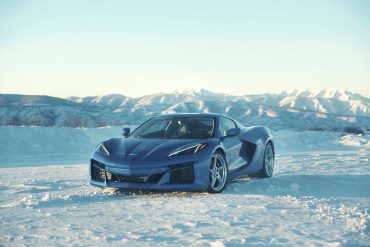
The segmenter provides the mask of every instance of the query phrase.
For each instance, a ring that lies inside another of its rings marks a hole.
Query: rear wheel
[[[272,176],[274,168],[274,152],[272,146],[272,145],[270,142],[266,145],[264,155],[263,167],[259,174],[261,178],[267,178]]]
[[[209,179],[210,183],[208,188],[208,192],[211,193],[219,193],[223,191],[226,186],[226,184],[228,176],[228,169],[226,161],[224,157],[221,153],[216,152],[212,157],[211,161],[210,170],[210,177]]]

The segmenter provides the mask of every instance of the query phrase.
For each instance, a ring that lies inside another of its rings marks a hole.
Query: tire
[[[263,167],[261,171],[259,173],[259,177],[264,178],[268,178],[272,176],[273,175],[274,165],[274,151],[271,143],[269,142],[266,146],[265,148],[263,162]]]
[[[219,152],[216,152],[216,153],[212,155],[209,173],[209,182],[210,182],[209,186],[207,190],[210,193],[220,193],[225,189],[228,177],[228,168],[227,163],[223,154]]]

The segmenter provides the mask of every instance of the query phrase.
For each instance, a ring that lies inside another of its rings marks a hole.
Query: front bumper
[[[90,164],[90,184],[94,186],[105,187],[135,189],[162,190],[195,191],[203,191],[207,189],[209,185],[209,167],[210,161],[206,160],[202,161],[195,161],[166,165],[162,167],[133,169],[126,166],[110,164],[107,162],[91,159]]]

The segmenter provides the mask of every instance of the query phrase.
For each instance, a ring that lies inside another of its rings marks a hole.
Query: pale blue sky
[[[48,94],[63,97],[73,95],[81,96],[114,93],[136,96],[159,92],[168,92],[178,88],[203,88],[213,91],[239,95],[252,93],[273,92],[292,89],[319,88],[325,87],[346,89],[370,96],[370,1],[314,0],[305,1],[287,0],[239,0],[197,0],[98,1],[88,0],[84,1],[0,0],[0,93]]]

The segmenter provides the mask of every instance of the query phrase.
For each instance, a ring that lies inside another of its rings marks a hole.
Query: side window
[[[220,133],[222,137],[226,136],[226,131],[230,129],[235,128],[237,127],[235,123],[231,120],[227,118],[222,117],[221,119],[220,126]]]

